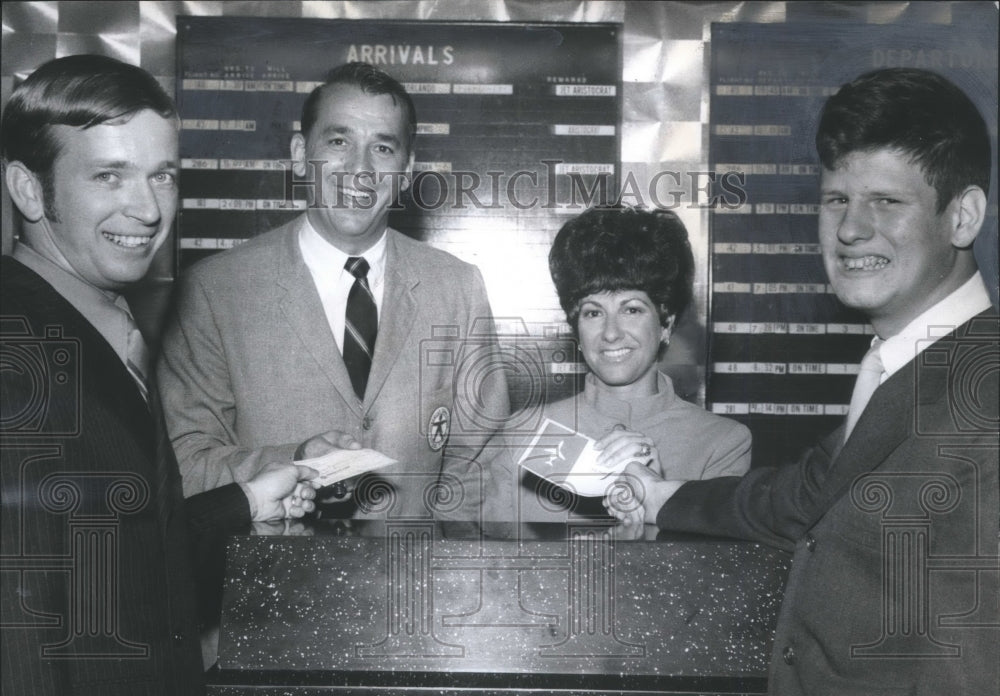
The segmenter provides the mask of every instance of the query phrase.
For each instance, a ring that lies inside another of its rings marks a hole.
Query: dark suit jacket
[[[3,363],[0,372],[2,427],[0,446],[0,482],[2,489],[2,544],[0,563],[2,681],[3,695],[189,695],[203,692],[203,676],[187,526],[189,513],[193,532],[250,519],[243,491],[234,485],[191,501],[186,515],[179,474],[158,412],[151,413],[122,362],[96,329],[43,279],[11,257],[2,258]]]
[[[753,469],[745,477],[688,482],[658,512],[660,528],[747,538],[794,551],[794,558],[778,622],[770,671],[769,691],[785,696],[957,695],[995,695],[1000,681],[1000,629],[998,540],[998,420],[1000,356],[997,316],[991,309],[935,343],[879,387],[844,446],[842,427],[793,466]]]

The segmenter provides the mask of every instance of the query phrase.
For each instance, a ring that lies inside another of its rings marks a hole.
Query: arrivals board
[[[621,73],[620,25],[613,24],[544,24],[365,21],[286,18],[178,17],[178,100],[182,117],[181,150],[183,168],[179,233],[180,267],[278,226],[305,210],[307,192],[290,177],[290,140],[299,126],[303,101],[332,67],[355,60],[372,63],[402,82],[415,101],[418,119],[413,186],[401,197],[389,220],[394,228],[482,266],[492,299],[519,292],[518,316],[547,321],[561,321],[543,261],[555,233],[564,221],[592,204],[615,196],[620,167]],[[520,250],[536,272],[518,280],[516,269],[490,273],[491,249]]]

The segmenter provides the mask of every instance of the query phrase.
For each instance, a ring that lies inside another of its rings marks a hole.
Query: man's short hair
[[[0,147],[5,162],[19,161],[44,180],[49,177],[61,145],[53,132],[53,126],[61,125],[84,129],[111,122],[127,120],[139,112],[148,109],[165,118],[174,118],[178,115],[173,101],[154,77],[141,68],[105,56],[81,54],[55,59],[44,64],[36,70],[14,90],[2,118]]]
[[[899,68],[870,71],[842,87],[824,106],[816,137],[817,152],[824,167],[831,170],[836,168],[846,156],[854,152],[890,148],[909,156],[921,169],[927,181],[937,192],[937,208],[939,213],[968,186],[975,185],[988,192],[990,183],[991,149],[987,127],[977,108],[964,92],[946,78],[927,70]]]
[[[407,116],[409,141],[407,145],[411,147],[416,131],[416,110],[412,99],[401,84],[387,73],[367,63],[361,62],[350,62],[332,69],[326,76],[324,83],[313,90],[306,99],[302,110],[300,131],[307,138],[318,117],[319,102],[324,91],[332,86],[340,84],[354,85],[368,95],[389,95],[397,106],[402,104]]]
[[[549,254],[550,271],[561,305],[572,328],[576,330],[581,301],[590,294],[628,290],[645,291],[657,308],[662,325],[671,315],[678,319],[691,301],[694,263],[686,229],[678,217],[671,211],[657,209],[649,210],[624,206],[600,206],[588,210],[565,223],[557,234]]]

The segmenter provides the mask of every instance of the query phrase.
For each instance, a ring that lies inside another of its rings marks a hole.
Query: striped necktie
[[[852,395],[845,432],[845,441],[847,440],[872,396],[880,384],[884,368],[880,355],[881,339],[876,338],[861,362],[859,372]]]
[[[127,331],[126,366],[137,385],[144,400],[149,404],[149,390],[146,376],[150,361],[148,348],[142,335],[131,314],[124,310],[127,318]]]
[[[367,279],[369,265],[363,257],[349,257],[344,267],[356,278],[348,295],[345,318],[345,329],[343,345],[343,356],[354,390],[359,398],[363,400],[374,352],[378,323],[377,307]]]

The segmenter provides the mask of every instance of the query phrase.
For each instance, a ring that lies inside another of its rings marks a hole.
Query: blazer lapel
[[[78,406],[97,404],[114,420],[99,423],[115,436],[107,446],[113,450],[123,447],[126,440],[131,439],[139,449],[148,452],[149,458],[137,457],[129,460],[130,472],[145,477],[151,487],[151,498],[165,530],[165,523],[170,514],[171,498],[160,492],[173,475],[176,479],[179,493],[179,472],[161,421],[159,397],[151,375],[150,380],[150,401],[146,403],[129,371],[104,337],[74,306],[39,276],[29,269],[23,267],[20,273],[40,307],[46,324],[55,324],[61,327],[67,336],[79,341],[80,393]]]
[[[381,314],[373,361],[364,401],[370,405],[377,397],[400,353],[404,349],[416,318],[416,302],[412,291],[419,283],[419,274],[410,264],[408,259],[399,251],[397,232],[388,228],[385,280]],[[418,379],[418,375],[414,375],[412,379]]]
[[[916,429],[921,406],[949,403],[947,391],[954,376],[950,370],[943,369],[923,353],[909,362],[876,390],[850,437],[837,457],[867,462],[869,470],[883,462],[896,447]],[[976,336],[977,343],[992,330],[995,341],[997,321],[992,307],[973,318],[936,342],[929,349],[937,352],[953,350],[971,334]],[[924,368],[925,360],[931,369]]]
[[[81,360],[86,360],[86,368],[82,374],[81,388],[89,390],[128,427],[144,437],[148,435],[150,423],[150,405],[143,397],[137,384],[116,352],[94,325],[67,300],[32,270],[32,280],[37,279],[37,291],[40,297],[48,296],[49,312],[53,319],[57,318],[68,335],[76,336],[80,339]]]
[[[850,436],[836,455],[830,469],[830,474],[823,487],[827,492],[822,502],[816,509],[810,526],[818,521],[836,501],[845,495],[858,477],[870,472],[886,461],[890,456],[912,433],[915,404],[915,363],[911,361],[892,376],[875,391]],[[844,427],[840,426],[832,437],[843,438]]]
[[[299,220],[288,226],[288,232],[283,235],[275,281],[281,290],[278,300],[280,308],[291,329],[319,365],[333,386],[349,406],[360,414],[360,403],[355,394],[348,374],[329,327],[323,306],[309,270],[302,258],[298,243]]]

